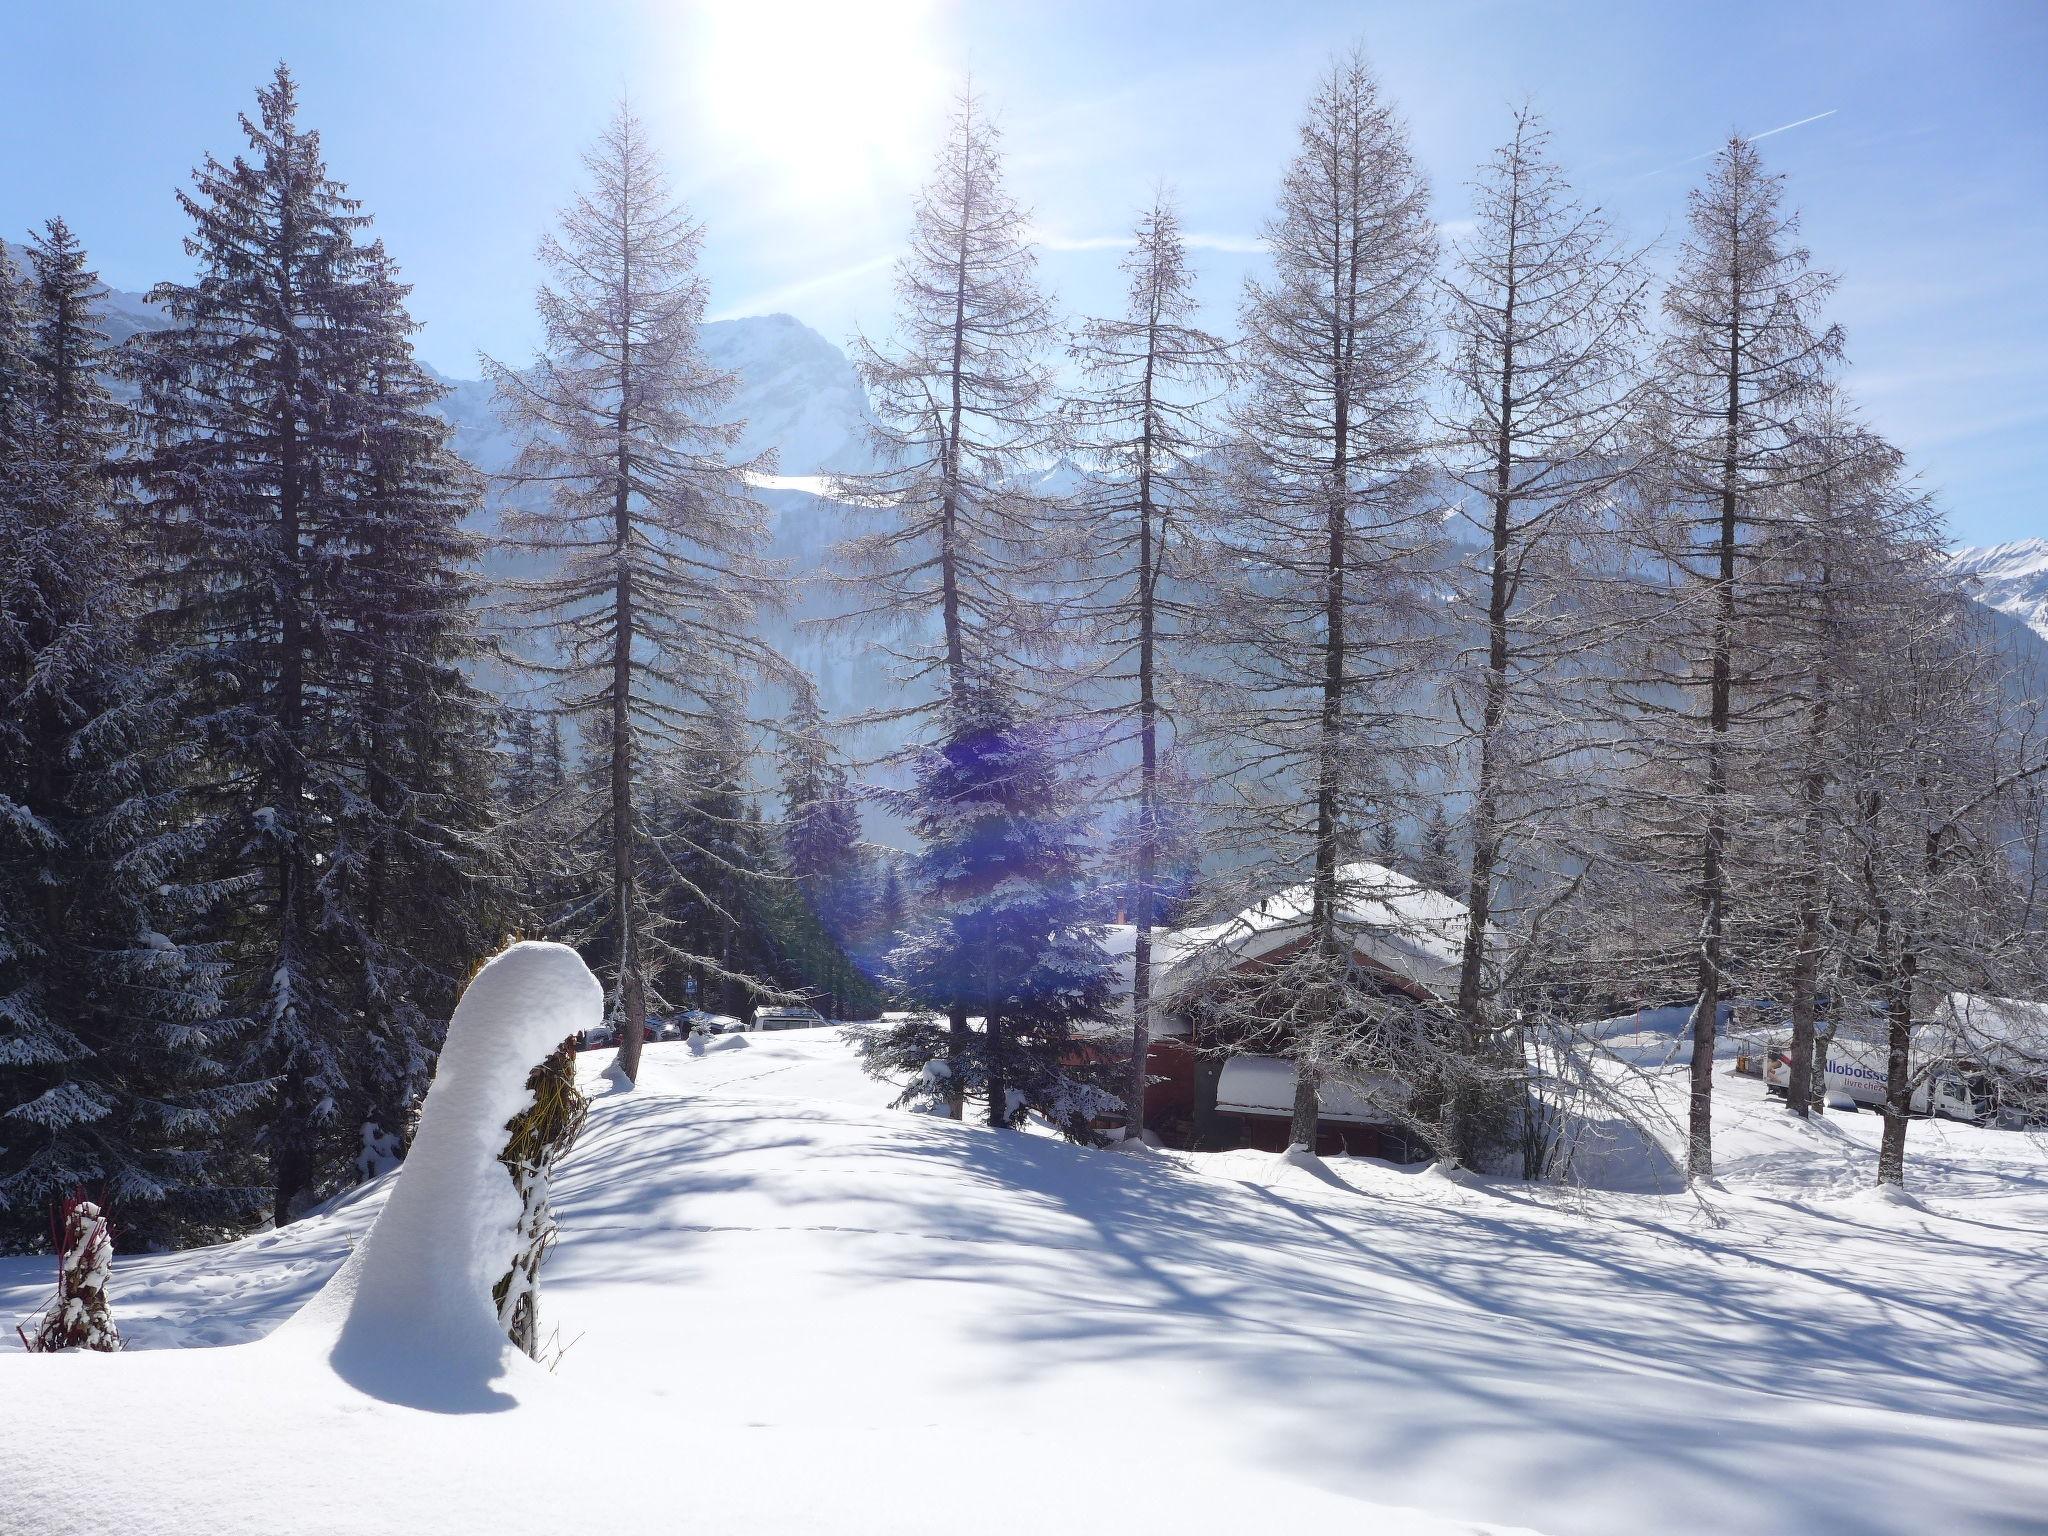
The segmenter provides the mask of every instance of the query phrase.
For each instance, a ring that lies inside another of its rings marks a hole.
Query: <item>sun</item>
[[[768,198],[814,208],[895,195],[924,171],[949,87],[938,44],[943,18],[935,0],[709,0],[690,9],[687,68],[694,111],[735,172],[757,176]]]

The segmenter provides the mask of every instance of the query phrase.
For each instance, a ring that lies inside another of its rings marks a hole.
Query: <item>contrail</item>
[[[1826,111],[1750,136],[1744,141],[1752,143],[1801,126],[1819,121],[1836,113],[1840,109],[1830,109]]]
[[[1743,142],[1752,143],[1835,115],[1840,109],[1829,109],[1823,112],[1763,131],[1746,137]],[[1638,180],[1660,175],[1709,158],[1720,152],[1716,149],[1704,152],[1639,175],[1633,179]]]

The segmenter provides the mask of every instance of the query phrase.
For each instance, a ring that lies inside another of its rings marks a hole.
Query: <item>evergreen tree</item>
[[[0,251],[0,1247],[35,1244],[49,1233],[48,1209],[76,1188],[90,1188],[130,1242],[171,1241],[236,1214],[231,1170],[221,1155],[224,1121],[250,1102],[252,1090],[229,1083],[220,1055],[216,966],[205,948],[182,942],[207,895],[184,876],[186,848],[177,778],[187,759],[160,666],[140,636],[133,541],[117,512],[110,458],[125,423],[105,384],[97,280],[63,221],[52,219],[29,249],[35,283],[26,287]]]
[[[855,508],[871,508],[880,525],[841,550],[859,595],[852,622],[888,622],[892,637],[935,635],[933,644],[892,642],[906,701],[892,716],[919,720],[932,753],[951,753],[978,730],[974,719],[993,677],[1050,646],[1048,587],[1072,548],[1029,479],[1061,441],[1046,355],[1056,336],[1053,315],[1037,283],[1028,218],[1005,187],[998,132],[971,87],[958,98],[933,175],[918,197],[909,252],[897,265],[897,334],[887,349],[859,340],[854,360],[877,410],[881,471],[845,480],[840,496]],[[963,1113],[967,1059],[974,1050],[965,1002],[952,1006],[944,1025],[947,1056],[958,1065],[945,1094],[952,1115]],[[926,881],[920,891],[928,933],[952,921],[943,906],[966,886]],[[923,1025],[906,1025],[893,1056],[913,1055],[925,1045]],[[1044,929],[1048,963],[1066,940]]]
[[[782,850],[802,901],[840,945],[851,944],[863,924],[869,899],[867,861],[861,840],[861,817],[845,772],[831,749],[815,688],[803,680],[781,737]]]
[[[577,907],[573,874],[576,864],[570,765],[557,712],[515,706],[503,712],[496,798],[504,814],[505,864],[512,887],[517,930],[532,936],[548,937],[561,914]]]
[[[534,547],[560,557],[558,573],[523,585],[517,607],[551,638],[556,659],[538,665],[581,730],[590,757],[572,792],[574,821],[599,830],[601,842],[585,854],[593,894],[560,920],[575,940],[598,948],[620,1046],[616,1069],[628,1082],[636,1076],[654,976],[676,967],[722,970],[716,957],[680,950],[652,895],[682,853],[644,811],[658,762],[675,772],[688,760],[672,750],[719,721],[718,700],[740,693],[754,674],[783,667],[754,631],[758,608],[776,599],[780,574],[762,558],[767,516],[746,487],[746,474],[768,466],[731,457],[743,425],[721,416],[737,380],[706,362],[697,336],[708,293],[697,266],[702,230],[676,202],[644,128],[623,105],[584,162],[593,184],[563,215],[561,235],[544,238],[540,256],[555,280],[537,295],[545,348],[535,367],[522,371],[486,360],[508,422],[528,435],[508,483],[547,489],[547,505],[516,524]]]
[[[1092,1060],[1080,1047],[1079,1027],[1106,1016],[1112,972],[1082,888],[1084,840],[1071,786],[1061,780],[1044,729],[1023,722],[997,683],[982,679],[971,685],[945,746],[921,754],[907,809],[923,844],[918,868],[927,903],[890,959],[893,990],[922,1013],[899,1025],[871,1030],[861,1039],[864,1062],[874,1075],[911,1078],[898,1103],[952,1111],[970,1094],[985,1098],[990,1126],[1007,1128],[1036,1112],[1074,1140],[1093,1141],[1092,1120],[1121,1108],[1126,1065]],[[981,1030],[956,1027],[979,1017]]]
[[[1371,859],[1389,870],[1404,871],[1408,866],[1409,860],[1401,842],[1398,823],[1391,813],[1383,812],[1374,821],[1370,843]]]
[[[1432,804],[1424,819],[1416,876],[1421,883],[1446,895],[1459,896],[1463,882],[1460,878],[1451,825],[1442,801]]]
[[[228,1018],[248,1021],[250,1065],[275,1083],[258,1144],[269,1159],[277,1223],[365,1166],[366,1138],[387,1143],[424,1075],[432,1025],[474,953],[479,930],[460,891],[485,817],[481,714],[457,667],[472,650],[460,520],[475,493],[428,410],[436,391],[410,357],[402,294],[380,249],[360,239],[368,219],[324,168],[318,136],[298,124],[295,83],[282,65],[242,125],[249,152],[226,165],[209,156],[182,201],[197,278],[152,291],[173,322],[134,343],[144,447],[135,467],[149,506],[163,639],[175,667],[180,709],[203,743],[191,780],[193,828],[207,880],[225,896],[210,934],[230,963]]]
[[[342,595],[349,627],[337,635],[338,686],[354,696],[344,702],[362,795],[341,817],[327,883],[343,887],[349,910],[360,913],[362,1062],[350,1075],[358,1102],[352,1106],[367,1154],[396,1143],[429,1081],[440,1032],[474,963],[500,934],[510,905],[489,782],[491,709],[464,669],[482,651],[475,615],[477,540],[462,526],[481,495],[476,476],[449,447],[450,427],[433,409],[443,392],[412,356],[406,294],[380,245],[364,251],[358,321],[364,334],[357,388],[350,397],[360,448],[355,473],[353,578]]]

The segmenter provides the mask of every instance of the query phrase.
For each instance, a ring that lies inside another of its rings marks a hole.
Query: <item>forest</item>
[[[1536,109],[1506,110],[1457,230],[1437,224],[1395,92],[1354,49],[1307,82],[1292,159],[1275,167],[1262,258],[1226,335],[1203,328],[1194,250],[1165,183],[1130,228],[1120,311],[1067,314],[1039,279],[1033,218],[1008,187],[999,104],[963,82],[895,260],[895,304],[849,345],[872,414],[872,468],[824,477],[835,534],[804,576],[772,552],[774,458],[740,452],[734,378],[704,353],[706,239],[629,104],[586,151],[581,190],[539,240],[538,351],[483,363],[517,458],[488,476],[457,454],[439,380],[414,354],[409,285],[279,67],[240,120],[241,151],[178,188],[188,264],[149,293],[167,323],[112,343],[93,260],[57,212],[0,266],[0,1248],[42,1249],[56,1204],[90,1191],[124,1248],[182,1247],[293,1219],[403,1159],[456,996],[508,937],[571,943],[600,980],[620,1079],[639,1074],[643,1041],[681,1017],[800,1002],[861,1026],[863,1058],[914,1106],[1103,1142],[1144,1093],[1156,939],[1303,886],[1308,941],[1218,1002],[1230,1027],[1294,1063],[1293,1142],[1313,1147],[1323,1092],[1391,1074],[1415,1085],[1404,1128],[1445,1167],[1546,1174],[1543,1051],[1634,1008],[1689,1007],[1688,1179],[1712,1180],[1715,1038],[1732,1014],[1762,1008],[1790,1030],[1788,1115],[1814,1110],[1837,1026],[1875,1030],[1887,1058],[1880,1182],[1905,1182],[1915,1028],[1943,995],[2048,998],[2042,891],[2048,724],[2037,640],[1980,605],[1950,567],[1940,496],[1859,411],[1830,258],[1803,245],[1793,187],[1739,134],[1704,163],[1660,258],[1578,191]],[[1344,911],[1391,870],[1466,909],[1453,995],[1417,1002],[1361,975]],[[778,638],[798,604],[832,650],[887,680],[882,707],[838,718]],[[1129,929],[1128,980],[1107,942]]]

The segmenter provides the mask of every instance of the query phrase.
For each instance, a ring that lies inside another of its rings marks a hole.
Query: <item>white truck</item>
[[[1988,1123],[1994,1116],[1992,1089],[1984,1073],[1971,1062],[1914,1062],[1909,1113],[1975,1123]],[[1824,1088],[1832,1102],[1842,1096],[1860,1107],[1881,1108],[1886,1100],[1889,1052],[1885,1046],[1852,1038],[1836,1038],[1827,1048]],[[1790,1078],[1789,1040],[1774,1040],[1763,1052],[1766,1087],[1782,1092],[1788,1089]]]

